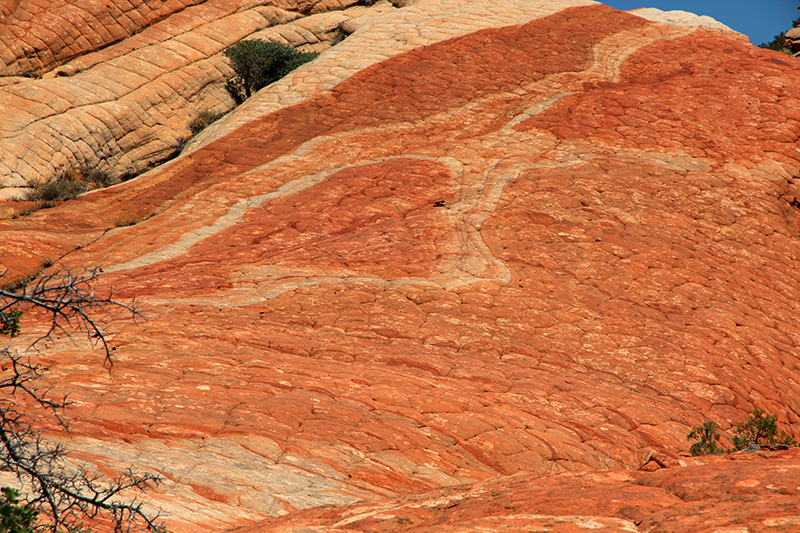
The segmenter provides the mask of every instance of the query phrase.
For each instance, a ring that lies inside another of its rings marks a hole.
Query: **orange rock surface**
[[[588,2],[510,2],[507,11],[530,22],[479,29],[461,21],[500,10],[491,1],[421,0],[366,23],[349,38],[351,50],[371,34],[410,23],[429,42],[359,68],[333,87],[321,87],[290,103],[280,99],[289,86],[277,84],[254,97],[187,154],[132,181],[23,216],[0,221],[0,253],[11,277],[31,275],[47,260],[75,271],[102,264],[96,291],[136,300],[146,321],[107,320],[115,364],[109,371],[90,348],[59,341],[41,353],[54,393],[70,393],[70,435],[52,431],[82,458],[112,473],[129,464],[163,473],[167,483],[149,497],[163,511],[169,531],[214,531],[250,524],[249,532],[314,531],[791,531],[798,527],[797,449],[689,459],[687,434],[692,426],[713,419],[727,435],[756,407],[778,414],[781,427],[800,437],[799,211],[800,62],[753,46],[736,33],[707,27],[663,24]],[[336,69],[346,49],[333,48],[304,73]],[[20,347],[45,327],[30,315]],[[453,38],[454,26],[431,22],[437,15],[471,29]]]
[[[609,471],[552,474],[539,476],[523,473],[493,479],[467,486],[426,491],[402,498],[297,512],[285,518],[266,521],[255,526],[236,529],[236,533],[299,533],[303,531],[354,532],[454,532],[477,531],[578,533],[589,530],[619,532],[690,533],[705,531],[751,531],[756,532],[795,531],[800,524],[796,509],[798,494],[796,471],[800,454],[793,452],[744,454],[723,458],[715,457],[692,461],[683,468],[663,470],[653,473]]]

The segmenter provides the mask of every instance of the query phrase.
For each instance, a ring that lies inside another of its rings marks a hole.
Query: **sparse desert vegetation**
[[[76,198],[79,195],[90,190],[107,187],[117,182],[108,173],[98,169],[84,166],[77,168],[70,168],[60,172],[55,178],[49,181],[32,184],[32,188],[25,200],[47,204]]]
[[[687,440],[694,441],[690,448],[691,455],[708,455],[734,452],[744,450],[751,446],[785,447],[797,446],[797,440],[786,432],[778,429],[777,422],[778,414],[768,414],[763,410],[755,408],[744,423],[735,427],[732,439],[733,447],[728,450],[718,445],[720,438],[719,425],[712,421],[707,421],[693,428],[687,436]]]
[[[280,79],[298,67],[316,58],[319,54],[311,52],[302,52],[291,46],[277,42],[271,42],[258,39],[240,41],[224,51],[224,55],[228,58],[236,76],[228,81],[226,87],[234,99],[240,103],[262,88]]]
[[[222,115],[211,110],[202,110],[189,124],[189,129],[193,135],[196,135],[202,131],[211,124],[220,118]]]

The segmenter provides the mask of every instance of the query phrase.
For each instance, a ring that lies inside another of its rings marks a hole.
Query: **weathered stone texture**
[[[301,533],[309,531],[344,532],[438,532],[457,533],[479,531],[576,533],[595,530],[624,533],[644,531],[661,533],[720,532],[745,531],[760,532],[793,531],[800,523],[796,507],[798,495],[796,472],[800,455],[794,452],[750,454],[693,461],[684,468],[664,470],[655,473],[606,471],[551,474],[544,476],[521,474],[489,480],[469,486],[428,491],[402,498],[357,504],[330,509],[315,509],[236,530],[237,533]]]
[[[234,75],[221,53],[228,46],[244,38],[267,38],[318,51],[329,47],[340,24],[367,10],[358,7],[350,12],[320,12],[330,8],[343,8],[345,4],[316,3],[318,14],[302,18],[296,13],[274,6],[274,2],[250,2],[246,4],[231,0],[216,0],[189,7],[116,44],[77,58],[37,80],[14,78],[16,82],[0,86],[0,107],[5,111],[0,123],[0,186],[24,188],[28,183],[51,179],[61,171],[82,166],[99,167],[114,176],[132,176],[168,158],[191,136],[187,126],[202,110],[225,113],[235,106],[225,87],[225,80]],[[79,9],[73,4],[64,8]],[[55,8],[45,13],[58,13]]]
[[[6,1],[0,8],[0,76],[39,76],[73,59],[125,40],[143,31],[152,33],[155,24],[160,30],[170,32],[176,19],[194,18],[200,20],[219,17],[261,6],[272,6],[286,10],[322,12],[331,9],[343,9],[355,3],[347,0],[297,2],[293,0],[162,0],[108,2],[93,0],[68,1],[64,0],[35,1],[31,0]],[[170,18],[166,24],[156,24]]]
[[[799,202],[800,75],[794,59],[756,48],[726,29],[656,23],[593,3],[549,2],[421,1],[365,18],[349,38],[303,70],[267,88],[199,139],[185,155],[136,179],[24,217],[0,221],[0,251],[11,276],[29,275],[47,259],[73,269],[103,265],[97,289],[137,299],[147,321],[108,321],[116,365],[106,372],[88,347],[59,343],[43,353],[53,393],[69,392],[72,399],[70,447],[112,471],[130,463],[164,473],[168,483],[152,498],[167,511],[169,531],[217,530],[287,513],[250,531],[576,531],[594,528],[615,531],[788,530],[795,524],[797,450],[688,460],[687,432],[706,419],[728,432],[756,406],[778,414],[782,428],[800,433]],[[29,316],[23,344],[44,327]],[[350,62],[359,47],[368,54],[363,64]]]

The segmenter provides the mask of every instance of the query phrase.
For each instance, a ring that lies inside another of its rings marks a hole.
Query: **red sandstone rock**
[[[751,46],[731,32],[656,23],[598,5],[560,9],[565,3],[519,1],[507,9],[531,10],[531,23],[464,33],[378,61],[336,84],[260,115],[258,100],[230,120],[228,132],[136,180],[0,224],[3,263],[15,278],[33,273],[45,258],[72,269],[104,265],[96,290],[137,299],[147,321],[108,320],[116,363],[108,372],[88,347],[59,342],[42,353],[54,393],[70,393],[72,436],[59,436],[86,458],[112,471],[130,464],[164,473],[168,483],[152,499],[164,508],[170,532],[219,530],[289,513],[250,531],[366,531],[579,530],[603,527],[613,531],[791,530],[795,523],[797,450],[687,460],[689,428],[710,418],[727,433],[756,406],[778,414],[781,427],[799,436],[797,302],[800,296],[798,190],[800,97],[795,60]],[[461,8],[494,13],[493,2],[421,1],[391,16],[417,20],[419,35],[435,32],[430,13],[456,20]],[[28,316],[23,344],[44,326]],[[380,31],[381,17],[354,33]],[[288,84],[265,91],[285,95]]]
[[[519,474],[494,479],[467,486],[423,492],[402,498],[357,504],[331,509],[314,509],[295,513],[285,518],[269,520],[255,526],[236,529],[237,533],[297,533],[316,527],[315,531],[382,532],[432,532],[495,531],[528,532],[537,530],[570,533],[591,530],[622,532],[652,531],[659,532],[743,531],[792,531],[800,522],[796,509],[797,494],[796,471],[800,454],[794,451],[778,453],[741,454],[693,460],[691,465],[652,473],[609,471],[549,474],[542,476]]]

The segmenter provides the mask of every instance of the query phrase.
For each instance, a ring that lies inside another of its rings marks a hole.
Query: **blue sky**
[[[735,30],[748,36],[753,44],[757,45],[763,42],[770,42],[776,34],[791,28],[792,21],[800,16],[800,11],[797,7],[800,0],[598,0],[609,6],[621,10],[628,10],[643,7],[653,7],[664,10],[682,10],[701,15],[708,15]]]

